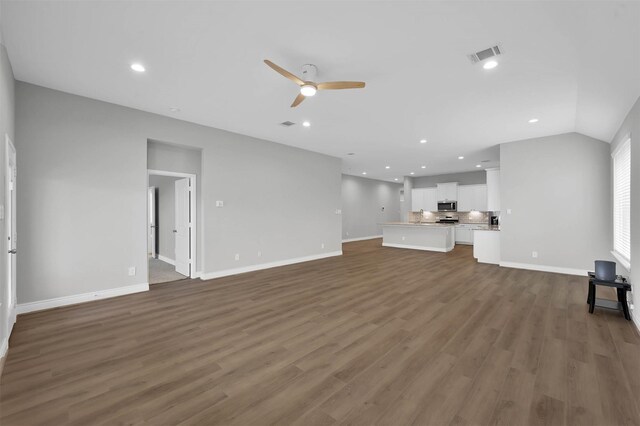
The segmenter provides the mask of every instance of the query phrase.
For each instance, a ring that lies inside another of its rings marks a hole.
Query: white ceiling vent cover
[[[492,57],[497,56],[502,54],[502,48],[497,45],[468,55],[468,57],[472,63],[476,63],[487,59]]]

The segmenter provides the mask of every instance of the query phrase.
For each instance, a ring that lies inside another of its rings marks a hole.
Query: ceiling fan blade
[[[345,81],[337,81],[335,82],[326,82],[317,84],[317,90],[333,90],[348,89],[365,88],[365,82]]]
[[[270,67],[280,74],[289,79],[293,81],[301,87],[304,83],[305,82],[298,77],[286,70],[280,67],[274,63],[270,61],[265,59],[264,62]]]
[[[303,100],[304,102],[305,96],[300,93],[299,93],[297,97],[296,97],[294,101],[291,105],[292,108],[298,106]]]

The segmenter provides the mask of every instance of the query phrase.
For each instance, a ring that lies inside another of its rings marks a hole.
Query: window
[[[631,146],[630,139],[626,139],[612,154],[613,160],[613,212],[614,232],[613,239],[614,241],[613,254],[628,270],[630,267],[630,172]]]

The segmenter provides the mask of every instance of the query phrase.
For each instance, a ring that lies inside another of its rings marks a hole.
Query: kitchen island
[[[451,224],[431,223],[398,222],[382,223],[383,235],[383,246],[390,247],[442,252],[447,252],[453,250],[455,243],[455,227]]]

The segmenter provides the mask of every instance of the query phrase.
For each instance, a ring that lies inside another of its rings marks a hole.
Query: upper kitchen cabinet
[[[458,195],[458,182],[452,182],[448,183],[437,183],[437,201],[457,201]]]
[[[501,211],[500,202],[500,169],[486,169],[487,191],[487,211]]]
[[[457,209],[459,212],[478,211],[487,211],[487,185],[477,184],[479,185],[462,185],[458,187],[458,200]]]
[[[438,203],[437,188],[425,188],[423,195],[423,210],[428,211],[438,211],[437,201]]]
[[[423,208],[423,198],[424,190],[422,189],[412,189],[411,191],[412,211],[418,211]]]
[[[412,211],[417,211],[421,210],[428,211],[437,211],[437,199],[436,188],[419,188],[417,189],[412,189]]]

